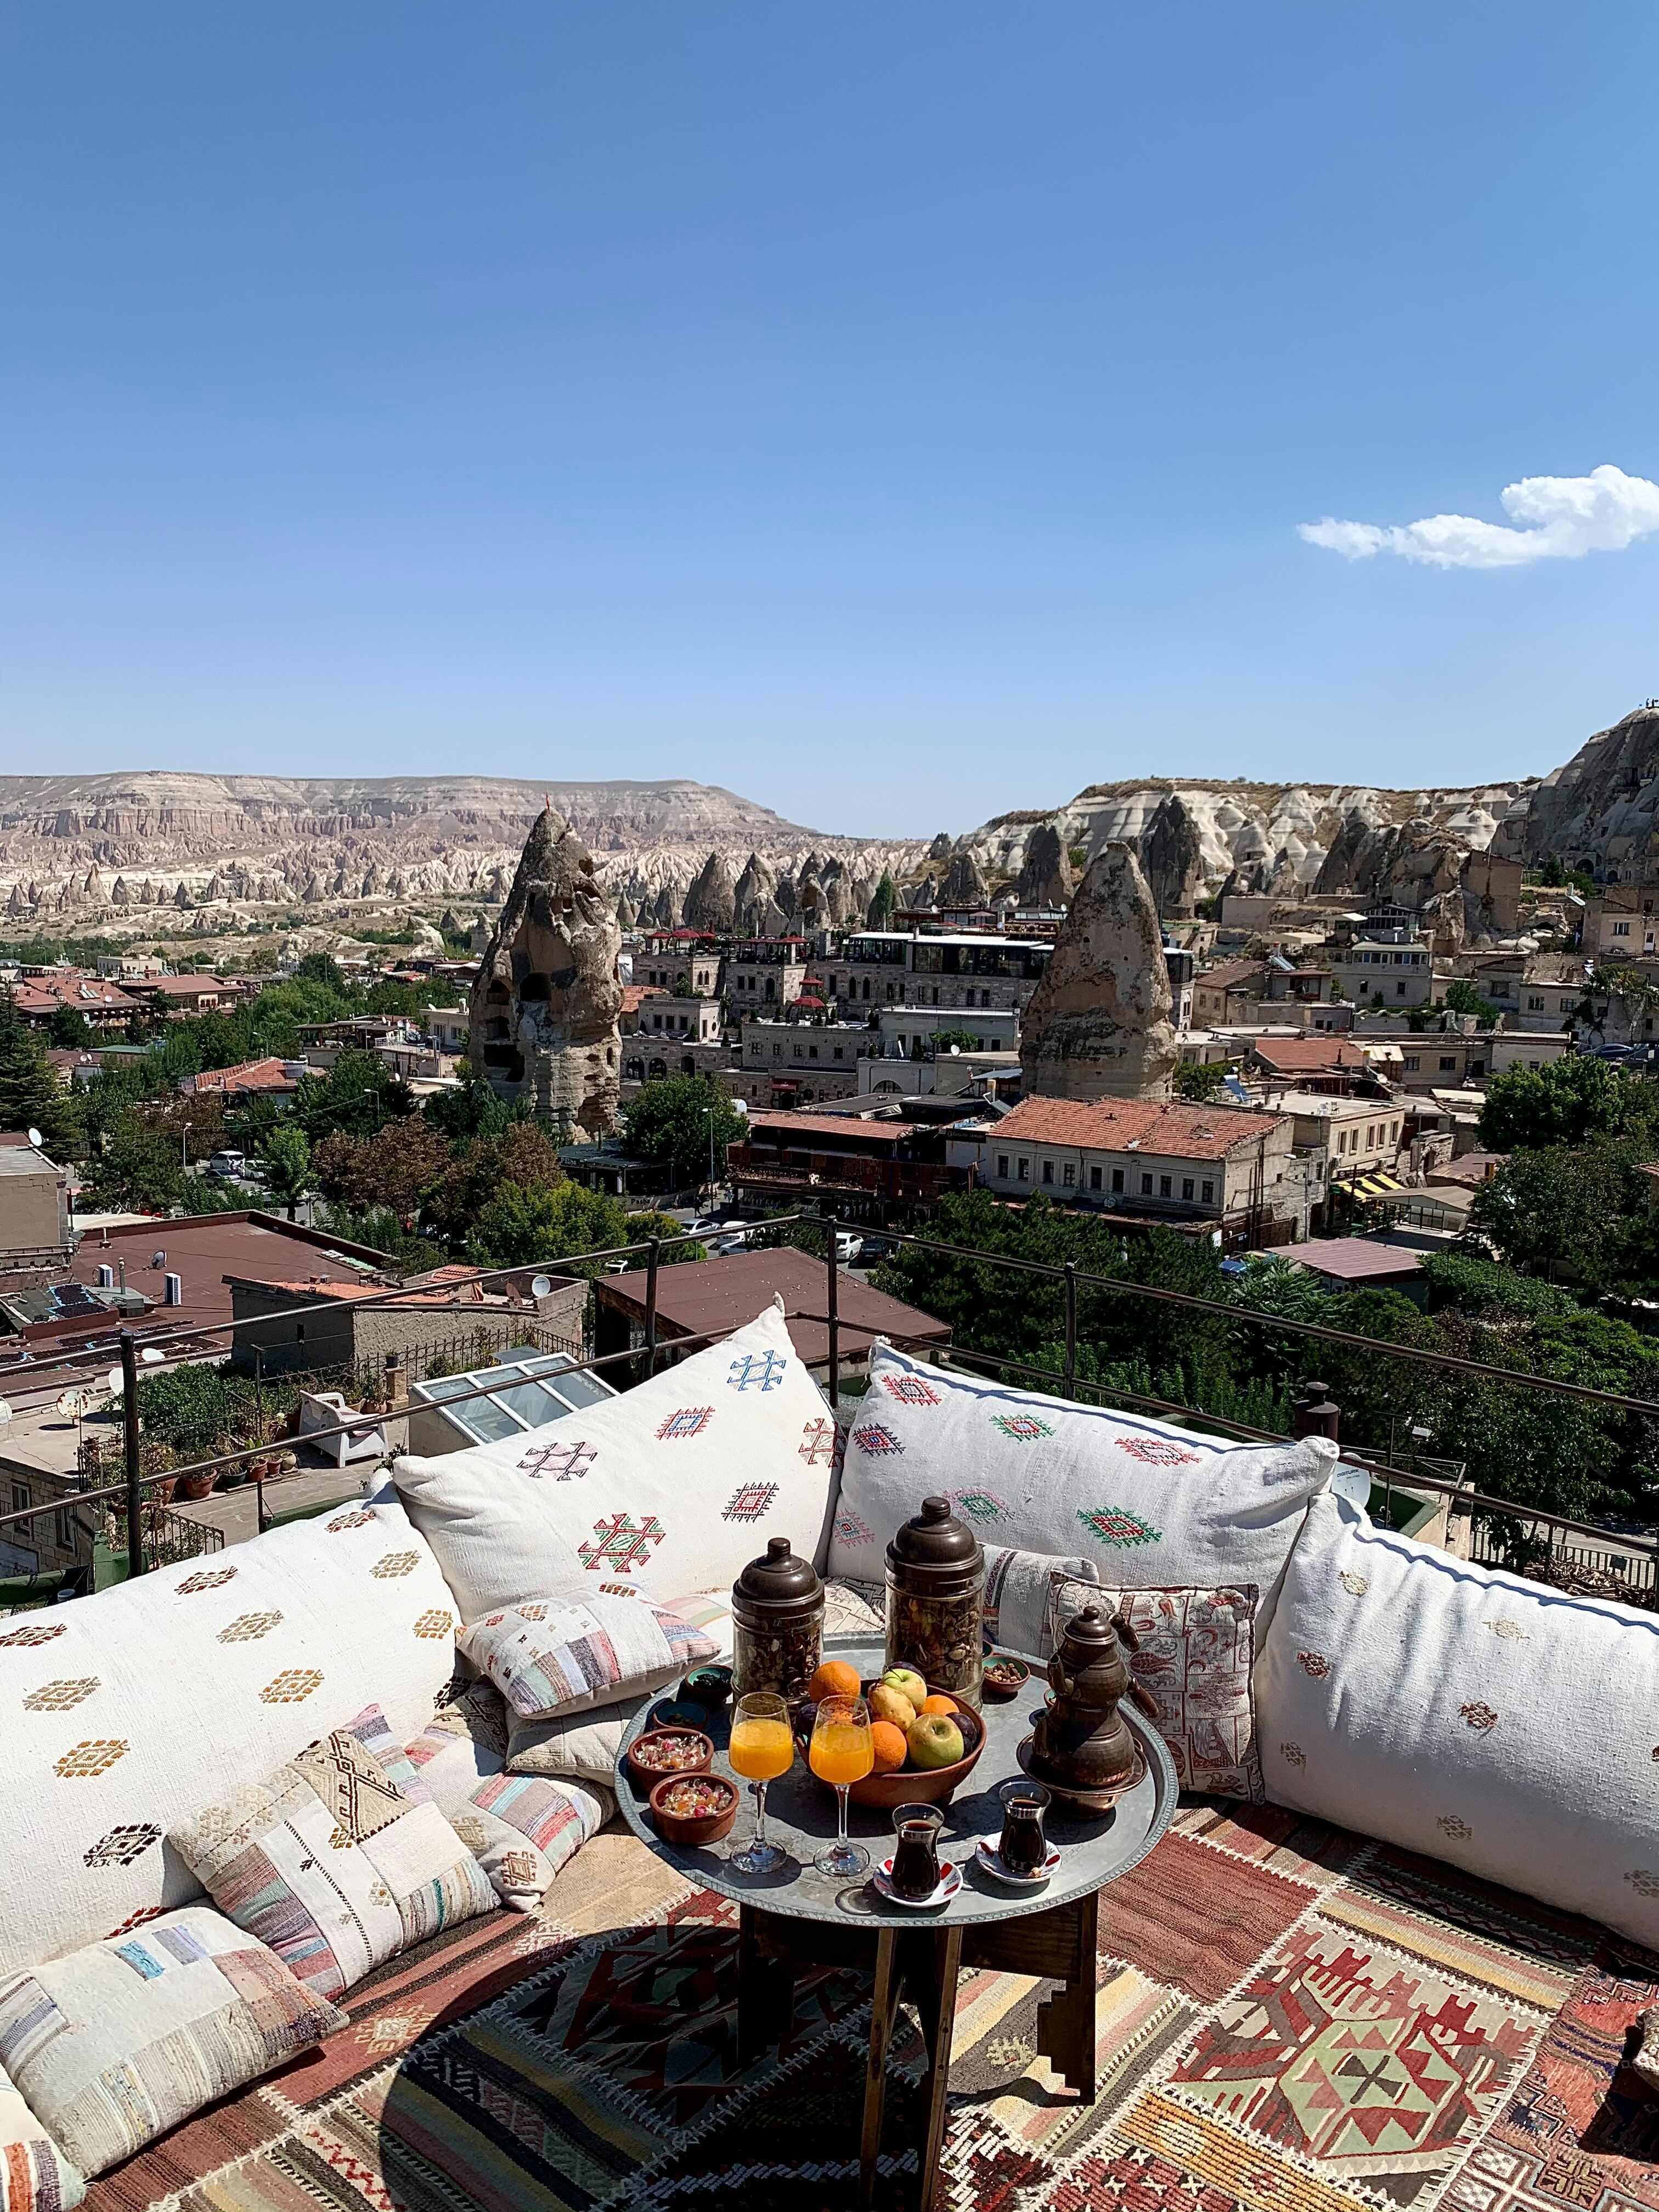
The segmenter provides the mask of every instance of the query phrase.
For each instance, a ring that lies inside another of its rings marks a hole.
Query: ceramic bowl
[[[725,1665],[711,1663],[695,1668],[686,1674],[680,1686],[679,1698],[710,1712],[717,1712],[731,1699],[733,1686],[732,1668]]]
[[[850,1786],[851,1802],[866,1808],[890,1811],[908,1802],[945,1802],[971,1771],[983,1751],[986,1737],[985,1723],[971,1708],[959,1702],[955,1717],[963,1736],[964,1755],[960,1760],[933,1769],[919,1768],[908,1762],[902,1767],[879,1774],[872,1773]],[[808,1705],[796,1718],[797,1739],[804,1760],[807,1759],[816,1708]],[[874,1685],[873,1681],[862,1685],[866,1695]]]
[[[708,1771],[714,1755],[713,1740],[699,1730],[687,1727],[653,1728],[642,1733],[629,1748],[625,1757],[629,1774],[637,1786],[647,1794],[658,1783],[686,1773]],[[699,1752],[696,1765],[668,1770],[643,1763],[640,1757],[641,1751],[665,1736],[690,1737]]]
[[[987,1653],[984,1662],[983,1692],[986,1698],[1004,1702],[1018,1696],[1030,1686],[1032,1672],[1025,1662],[1008,1654]],[[991,1670],[994,1668],[1004,1669],[1010,1679],[1000,1680],[994,1678]]]
[[[738,1806],[739,1794],[737,1785],[724,1777],[702,1771],[692,1777],[682,1772],[663,1778],[651,1790],[648,1805],[659,1833],[667,1843],[687,1847],[704,1845],[721,1840],[732,1830]],[[694,1778],[723,1792],[726,1801],[722,1809],[701,1815],[682,1817],[665,1809],[661,1800],[676,1783]]]

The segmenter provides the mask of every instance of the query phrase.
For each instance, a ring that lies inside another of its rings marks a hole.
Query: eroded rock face
[[[1192,918],[1196,901],[1205,895],[1204,852],[1199,826],[1176,792],[1166,795],[1154,813],[1141,840],[1140,860],[1158,914],[1167,918]]]
[[[1532,861],[1555,856],[1574,867],[1587,867],[1610,880],[1632,880],[1647,872],[1659,860],[1659,711],[1644,706],[1595,735],[1534,793],[1524,824],[1504,824],[1508,836],[1497,848]]]
[[[1021,1059],[1025,1094],[1088,1100],[1103,1097],[1156,1098],[1167,1097],[1179,1054],[1158,911],[1133,849],[1115,844],[1097,854],[1077,890],[1043,977],[1029,1003],[1022,1025]]]
[[[686,895],[683,910],[685,927],[718,933],[729,933],[733,926],[736,910],[735,889],[731,870],[722,853],[712,852]]]
[[[1062,908],[1069,903],[1077,885],[1066,845],[1054,823],[1045,822],[1036,825],[1027,840],[1016,894],[1021,905]]]
[[[609,896],[599,887],[589,851],[548,805],[530,833],[503,909],[484,951],[471,1000],[469,1055],[503,1099],[528,1101],[537,1116],[575,1136],[594,1138],[609,1131],[617,1119],[619,1082],[619,1018],[623,994],[617,970],[622,938]]]
[[[940,889],[940,903],[951,908],[977,908],[988,903],[990,890],[983,873],[970,852],[963,849],[953,852]]]

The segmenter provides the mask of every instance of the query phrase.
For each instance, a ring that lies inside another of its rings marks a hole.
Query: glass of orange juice
[[[814,1862],[816,1870],[833,1879],[851,1879],[867,1872],[872,1863],[868,1850],[849,1840],[848,1832],[850,1785],[872,1771],[874,1755],[871,1717],[863,1697],[834,1696],[819,1701],[809,1749],[809,1763],[815,1776],[836,1787],[838,1802],[837,1842]]]
[[[746,1876],[773,1873],[787,1863],[788,1854],[765,1836],[765,1794],[768,1783],[786,1774],[793,1764],[794,1745],[786,1704],[782,1697],[769,1692],[751,1692],[740,1698],[734,1707],[728,1746],[728,1759],[734,1772],[750,1781],[756,1800],[756,1831],[750,1845],[732,1855],[728,1863]]]

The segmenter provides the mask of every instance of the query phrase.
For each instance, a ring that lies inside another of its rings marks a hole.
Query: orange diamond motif
[[[66,1632],[64,1624],[47,1626],[28,1625],[0,1636],[0,1647],[30,1647],[42,1644]]]
[[[194,1594],[223,1585],[234,1577],[238,1571],[234,1565],[218,1570],[193,1573],[176,1585],[176,1594],[182,1595]]]
[[[420,1638],[434,1640],[450,1635],[453,1626],[453,1619],[449,1611],[434,1608],[421,1614],[413,1625],[414,1633]]]
[[[100,1686],[99,1678],[79,1678],[50,1682],[25,1695],[22,1700],[24,1709],[29,1711],[67,1710],[81,1703]]]
[[[304,1668],[283,1670],[259,1692],[261,1701],[273,1705],[301,1702],[307,1698],[323,1683],[324,1676],[319,1669]]]
[[[273,1611],[240,1615],[219,1632],[216,1640],[223,1644],[260,1639],[284,1618],[280,1612]]]
[[[420,1563],[420,1553],[413,1550],[388,1553],[374,1565],[371,1574],[377,1578],[392,1578],[404,1576],[415,1570]]]
[[[54,1762],[54,1771],[63,1779],[94,1777],[103,1772],[125,1754],[131,1747],[125,1739],[83,1740]]]

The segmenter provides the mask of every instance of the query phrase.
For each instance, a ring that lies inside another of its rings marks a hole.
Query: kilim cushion
[[[84,2179],[48,2135],[3,2069],[0,2068],[0,2212],[70,2212],[84,2197]]]
[[[716,1656],[716,1643],[673,1614],[641,1599],[583,1595],[574,1603],[568,1598],[542,1597],[492,1612],[468,1626],[458,1640],[462,1656],[495,1685],[513,1716],[528,1720],[573,1714],[653,1691],[673,1681],[690,1666]]]
[[[404,1747],[397,1747],[377,1706],[369,1708],[347,1725],[409,1797],[435,1803],[481,1865],[501,1901],[516,1911],[534,1911],[559,1871],[611,1814],[615,1802],[608,1789],[590,1789],[569,1779],[521,1778],[505,1773],[507,1720],[499,1693],[487,1681],[461,1686],[440,1709],[425,1731]]]
[[[200,1884],[164,1838],[201,1806],[262,1778],[315,1738],[330,1720],[378,1698],[400,1738],[422,1728],[453,1668],[454,1605],[429,1549],[390,1491],[213,1554],[172,1565],[74,1603],[0,1622],[0,1731],[5,1785],[0,1791],[0,1972],[68,1952],[200,1897]]]
[[[1123,1413],[1008,1389],[982,1377],[923,1364],[881,1344],[872,1350],[871,1384],[851,1428],[829,1551],[829,1572],[857,1582],[878,1577],[885,1545],[927,1495],[945,1494],[987,1543],[1094,1559],[1103,1580],[1120,1589],[1255,1585],[1267,1619],[1308,1499],[1325,1490],[1338,1457],[1335,1445],[1321,1437],[1265,1446],[1235,1444]]]
[[[781,1309],[773,1305],[744,1328],[623,1395],[514,1438],[428,1459],[408,1455],[396,1462],[392,1476],[415,1522],[431,1541],[465,1622],[556,1588],[608,1595],[631,1589],[665,1604],[678,1591],[727,1588],[773,1535],[786,1534],[803,1554],[818,1547],[830,1502],[836,1433],[826,1402],[796,1354]]]
[[[215,1911],[198,1905],[167,1914],[125,1936],[107,1940],[0,1981],[0,2062],[64,2151],[87,2176],[99,2174],[182,2119],[348,2025],[345,2016],[313,1986],[305,1986],[274,1954]],[[65,2203],[79,2202],[78,2179]]]
[[[1377,1527],[1336,1497],[1315,1501],[1293,1553],[1278,1612],[1265,1640],[1256,1686],[1267,1790],[1273,1802],[1328,1818],[1595,1918],[1650,1948],[1659,1947],[1659,1616],[1607,1601],[1576,1596],[1466,1562]]]
[[[495,1894],[465,1842],[433,1802],[416,1802],[396,1784],[372,1753],[343,1729],[307,1747],[258,1785],[240,1789],[228,1803],[210,1806],[171,1832],[168,1839],[227,1917],[270,1946],[310,1990],[336,1998],[377,1965],[452,1923],[494,1909]]]

